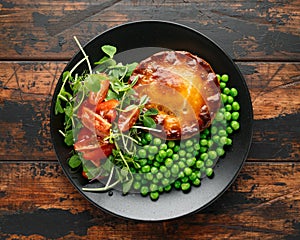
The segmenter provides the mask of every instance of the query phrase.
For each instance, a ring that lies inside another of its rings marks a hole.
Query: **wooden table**
[[[300,239],[300,62],[300,2],[296,0],[278,1],[269,0],[263,1],[215,1],[193,0],[174,1],[152,0],[112,0],[96,1],[78,0],[44,1],[16,0],[1,0],[0,5],[0,239],[9,239],[227,239]],[[174,220],[154,223],[130,221],[109,215],[98,209],[82,197],[68,181],[56,159],[50,137],[49,119],[51,98],[58,79],[67,62],[78,49],[73,40],[74,34],[84,44],[96,35],[109,28],[123,23],[143,19],[157,19],[179,22],[200,31],[211,38],[227,51],[238,65],[246,80],[250,91],[254,110],[254,132],[252,146],[245,165],[236,181],[226,193],[207,209],[193,215]]]

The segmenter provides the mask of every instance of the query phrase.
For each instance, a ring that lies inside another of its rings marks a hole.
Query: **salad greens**
[[[136,147],[141,139],[139,129],[154,129],[156,125],[151,116],[155,115],[159,112],[155,109],[144,110],[145,105],[149,99],[147,96],[142,96],[138,102],[136,101],[135,94],[133,87],[137,81],[137,77],[129,84],[128,79],[138,63],[133,63],[124,65],[116,62],[113,58],[117,50],[114,46],[106,45],[102,46],[101,49],[105,55],[98,61],[93,64],[96,66],[93,72],[91,64],[84,50],[81,46],[76,36],[75,40],[84,56],[71,70],[63,73],[62,80],[62,85],[56,99],[55,110],[55,114],[65,114],[64,127],[60,132],[64,138],[64,142],[69,146],[74,145],[79,131],[83,126],[78,117],[78,110],[88,96],[90,92],[98,93],[101,87],[100,83],[109,77],[110,85],[105,100],[117,99],[120,103],[117,109],[119,113],[122,112],[128,112],[136,108],[140,111],[138,119],[140,124],[135,124],[134,128],[125,133],[118,130],[117,126],[113,126],[109,135],[102,139],[115,145],[111,156],[100,167],[96,167],[89,161],[85,160],[81,153],[73,151],[73,155],[68,160],[69,166],[74,169],[82,166],[87,178],[93,180],[106,175],[107,181],[104,187],[96,189],[83,188],[86,191],[105,191],[121,182],[124,194],[128,192],[133,182],[133,177],[130,169],[130,165],[140,166],[133,160],[136,153]],[[86,60],[89,71],[80,75],[76,73],[76,68]],[[117,180],[112,183],[115,174]]]

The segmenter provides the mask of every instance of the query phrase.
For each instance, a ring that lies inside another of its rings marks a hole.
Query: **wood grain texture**
[[[3,62],[0,66],[0,148],[4,150],[0,151],[0,160],[56,160],[52,147],[49,124],[51,99],[58,79],[66,63],[62,62]],[[239,62],[239,67],[244,75],[250,91],[253,104],[255,123],[253,145],[250,152],[249,159],[261,161],[267,160],[286,161],[299,161],[299,153],[300,145],[299,140],[300,104],[299,63],[264,63],[258,64],[251,62]]]
[[[274,0],[264,1],[251,1],[241,0],[232,2],[224,1],[216,1],[192,0],[188,1],[136,0],[127,1],[115,0],[93,1],[51,1],[35,2],[28,0],[19,1],[13,0],[1,0],[0,5],[1,9],[0,18],[0,59],[4,60],[21,59],[56,59],[65,60],[70,58],[77,50],[72,39],[76,34],[83,44],[108,28],[131,21],[157,19],[178,22],[194,28],[210,37],[223,47],[234,59],[291,60],[300,61],[299,44],[300,32],[299,28],[300,22],[299,1],[293,0],[279,2]]]
[[[84,0],[41,1],[23,0],[0,0],[0,239],[148,239],[281,239],[288,240],[300,239],[300,97],[300,2],[296,0],[277,1],[273,0],[252,1],[242,0],[233,1],[177,0],[104,0],[100,1]],[[62,71],[68,61],[79,50],[72,38],[75,34],[83,45],[105,30],[127,22],[140,20],[161,20],[172,21],[189,26],[205,34],[222,47],[236,62],[245,78],[250,91],[254,113],[254,128],[252,145],[245,165],[234,184],[226,191],[224,195],[209,207],[201,212],[175,220],[151,223],[126,220],[107,214],[94,206],[78,193],[63,173],[56,159],[51,141],[49,120],[51,99],[57,82]]]
[[[0,220],[3,224],[0,230],[0,237],[28,239],[32,238],[89,239],[97,238],[114,239],[200,239],[222,239],[226,238],[235,239],[255,238],[266,239],[289,239],[288,236],[300,237],[300,217],[298,213],[300,206],[300,164],[246,164],[238,178],[231,188],[219,199],[207,209],[194,215],[165,222],[151,223],[144,223],[121,219],[107,214],[96,208],[80,195],[66,178],[58,164],[54,162],[26,163],[0,162],[0,183]],[[13,228],[10,224],[18,225],[18,228]],[[198,191],[202,188],[193,190]]]

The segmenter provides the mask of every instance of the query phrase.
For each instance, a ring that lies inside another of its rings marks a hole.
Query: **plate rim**
[[[223,53],[233,66],[238,75],[241,77],[243,86],[247,91],[247,99],[251,109],[247,109],[248,111],[250,123],[249,128],[250,126],[248,138],[249,138],[249,143],[244,151],[244,155],[243,160],[238,169],[232,177],[226,186],[222,191],[217,194],[217,196],[212,199],[205,204],[193,211],[188,212],[185,214],[173,215],[175,216],[156,219],[157,218],[147,218],[149,219],[132,217],[118,214],[112,211],[101,206],[97,203],[92,200],[86,192],[82,191],[78,185],[74,183],[74,181],[67,170],[63,165],[58,154],[54,137],[55,133],[52,127],[53,123],[55,101],[57,100],[53,97],[57,95],[57,90],[58,86],[61,81],[61,75],[55,87],[51,102],[50,115],[50,124],[51,140],[53,144],[57,160],[62,168],[64,173],[72,184],[82,196],[95,206],[105,212],[107,212],[115,216],[127,219],[143,221],[161,221],[179,218],[188,215],[193,214],[202,210],[209,206],[222,196],[235,181],[243,167],[245,163],[250,150],[252,141],[253,133],[253,108],[251,99],[248,87],[243,75],[238,67],[228,53],[223,50],[216,42],[201,32],[183,24],[175,22],[162,20],[142,20],[138,21],[133,21],[124,23],[107,29],[91,39],[83,46],[84,49],[98,38],[112,31],[118,30],[118,29],[138,24],[153,24],[151,23],[160,24],[167,24],[187,30],[195,33],[206,39],[216,47]],[[81,51],[79,49],[71,58],[66,65],[61,74],[70,67],[71,63]]]

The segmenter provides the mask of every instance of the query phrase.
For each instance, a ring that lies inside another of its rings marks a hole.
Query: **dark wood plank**
[[[70,59],[77,49],[72,38],[76,34],[83,44],[109,28],[130,21],[158,19],[182,23],[202,32],[217,42],[235,59],[291,60],[300,61],[299,44],[300,33],[299,28],[300,23],[299,2],[294,0],[284,1],[251,1],[241,0],[232,2],[224,1],[206,1],[202,0],[182,1],[149,1],[145,0],[133,1],[108,0],[102,1],[74,1],[68,0],[57,2],[48,0],[34,4],[29,0],[22,1],[8,0],[2,0],[1,4],[0,23],[1,27],[0,34],[0,59],[46,59],[58,59],[63,60]]]
[[[200,239],[223,239],[227,238],[234,239],[296,239],[300,237],[300,217],[299,213],[300,203],[300,164],[253,164],[249,163],[245,165],[239,176],[231,188],[219,199],[206,210],[190,216],[170,221],[154,223],[144,223],[121,219],[107,214],[95,207],[77,192],[64,175],[59,165],[54,162],[24,163],[0,162],[0,219],[2,223],[0,231],[0,237],[15,238],[17,237],[43,239],[41,238],[86,239],[100,238],[111,239],[161,239],[167,236],[171,239]]]
[[[245,63],[238,63],[239,68],[244,76],[250,91],[254,114],[255,119],[273,119],[271,118],[282,116],[299,112],[300,108],[300,100],[299,96],[300,92],[300,64],[297,62],[293,63],[257,62],[247,62]]]
[[[60,75],[66,63],[62,62],[12,62],[1,62],[0,67],[0,148],[0,160],[56,160],[52,147],[49,124],[51,99],[54,89]],[[299,141],[300,99],[299,63],[263,63],[259,64],[242,62],[238,64],[244,75],[250,90],[253,103],[255,123],[253,145],[248,159],[256,161],[274,160],[279,161],[299,161],[299,153],[300,145]]]

